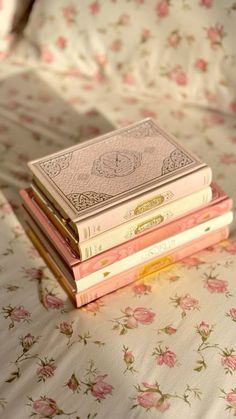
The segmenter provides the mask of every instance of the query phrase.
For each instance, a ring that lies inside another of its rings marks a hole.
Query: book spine
[[[63,258],[68,265],[72,266],[76,259],[79,264],[78,256],[77,258],[67,242],[64,238],[62,234],[61,235],[47,216],[38,205],[36,202],[31,199],[28,191],[23,189],[18,192],[21,197],[23,205],[27,211],[31,216],[37,225],[42,231],[45,235],[54,245],[56,249]]]
[[[85,290],[90,286],[92,286],[100,282],[105,278],[112,277],[139,264],[150,261],[154,257],[160,256],[166,252],[170,251],[189,242],[195,238],[202,236],[210,232],[230,224],[232,222],[233,216],[232,211],[227,213],[182,232],[147,247],[140,251],[135,253],[93,273],[76,282],[77,291],[81,291]]]
[[[94,300],[130,284],[135,281],[144,278],[148,275],[152,274],[200,251],[221,241],[227,239],[229,232],[227,227],[225,227],[208,234],[202,238],[193,241],[178,248],[171,252],[169,252],[162,256],[153,258],[148,264],[144,263],[136,267],[130,269],[115,277],[106,279],[98,284],[87,289],[81,292],[77,292],[74,296],[77,308],[89,303]]]
[[[170,203],[149,212],[123,224],[105,232],[84,242],[79,243],[80,255],[81,260],[83,261],[92,257],[111,248],[127,241],[142,234],[151,229],[159,225],[169,222],[173,219],[186,213],[196,209],[210,202],[212,195],[211,187],[208,187]]]
[[[75,295],[76,291],[74,285],[74,283],[72,283],[66,278],[65,277],[49,252],[43,245],[35,234],[34,232],[28,224],[27,226],[27,221],[25,221],[25,230],[29,238],[32,242],[33,244],[36,248],[40,255],[48,266],[49,268],[56,277],[58,281],[68,293],[73,302],[75,301]]]
[[[147,192],[140,196],[120,204],[83,220],[74,220],[74,225],[77,231],[80,242],[87,240],[103,232],[111,229],[116,226],[126,222],[139,216],[142,214],[180,198],[210,185],[212,178],[212,170],[208,167],[204,167],[192,173],[182,177],[156,189],[151,192]]]
[[[127,242],[106,251],[80,263],[75,265],[72,267],[74,276],[76,280],[80,279],[89,274],[105,267],[115,262],[159,241],[195,226],[229,211],[232,207],[232,200],[228,198],[213,205],[209,205],[199,210],[180,218],[160,227],[155,228],[143,235],[135,238]]]

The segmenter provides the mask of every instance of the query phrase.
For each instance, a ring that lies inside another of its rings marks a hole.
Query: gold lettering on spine
[[[134,210],[134,214],[137,215],[159,206],[160,205],[164,202],[164,198],[165,199],[163,195],[159,195],[151,199],[145,201],[138,205]]]
[[[152,218],[148,220],[138,224],[135,229],[134,234],[135,232],[135,235],[139,234],[147,229],[148,229],[163,222],[164,221],[164,217],[162,215],[158,215],[158,216]]]
[[[141,278],[156,271],[169,265],[174,262],[173,258],[169,256],[165,256],[167,257],[163,257],[156,259],[155,260],[144,265],[140,270],[138,274],[139,276],[139,278]]]

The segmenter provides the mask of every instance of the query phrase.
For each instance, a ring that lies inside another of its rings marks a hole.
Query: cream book
[[[173,137],[160,128],[152,119],[148,118],[124,128],[119,129],[102,136],[81,143],[48,156],[30,162],[29,167],[33,175],[33,181],[46,196],[72,228],[81,241],[97,235],[153,209],[207,186],[211,183],[211,169],[191,152],[184,147]]]
[[[135,237],[141,236],[144,233],[158,226],[165,224],[178,217],[186,214],[190,211],[196,210],[210,202],[212,195],[212,191],[211,187],[207,187],[190,195],[186,196],[175,201],[153,210],[125,223],[124,223],[86,241],[78,242],[79,253],[81,261],[86,260],[111,248],[127,241]]]
[[[163,206],[143,214],[134,219],[115,227],[85,241],[79,241],[73,231],[64,224],[60,218],[56,210],[52,212],[41,193],[39,196],[39,191],[34,188],[34,192],[32,196],[36,201],[50,220],[61,233],[65,239],[69,242],[71,246],[81,260],[84,261],[113,247],[125,242],[146,232],[158,226],[160,226],[169,222],[192,211],[196,210],[209,203],[212,197],[212,187],[207,187]],[[40,196],[40,202],[37,200]],[[42,201],[43,200],[44,204],[42,207]]]

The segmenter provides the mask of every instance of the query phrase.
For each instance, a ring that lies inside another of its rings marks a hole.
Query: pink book
[[[75,281],[70,271],[59,256],[52,244],[47,239],[30,215],[24,210],[24,216],[26,224],[35,234],[43,247],[49,254],[62,273],[73,286],[76,285],[76,292],[80,292],[85,291],[91,287],[96,285],[104,281],[104,279],[113,278],[122,273],[140,265],[147,264],[153,259],[172,251],[194,240],[228,225],[232,222],[233,217],[233,213],[230,211],[219,216],[188,229],[166,239],[158,242],[139,251],[95,272],[89,274],[83,278]]]
[[[180,246],[174,250],[167,252],[159,257],[155,257],[149,261],[122,272],[120,274],[104,280],[82,292],[76,292],[76,288],[73,281],[70,281],[62,272],[50,254],[50,250],[46,249],[39,239],[34,231],[28,226],[26,226],[26,231],[30,238],[41,255],[45,260],[49,267],[55,275],[60,283],[66,291],[76,306],[78,308],[94,300],[112,292],[137,280],[145,277],[168,266],[221,241],[227,239],[229,232],[228,226],[209,233],[191,241],[184,245]]]
[[[142,266],[140,265],[124,272],[114,277],[107,279],[95,286],[88,289],[84,292],[76,293],[73,295],[77,308],[78,308],[96,299],[114,291],[131,283],[148,275],[175,263],[191,255],[200,251],[221,241],[227,239],[229,232],[228,228],[226,227],[209,234],[202,238],[196,239],[189,243],[178,248],[174,251],[155,259],[147,263]],[[63,284],[63,277],[62,282]]]
[[[173,137],[160,128],[150,117],[129,126],[116,130],[104,135],[30,162],[29,167],[33,175],[33,182],[59,212],[66,222],[74,231],[79,241],[86,240],[138,216],[143,213],[194,192],[210,184],[212,173],[210,168],[189,150],[184,147]]]
[[[211,202],[199,210],[178,218],[165,225],[155,228],[142,235],[93,257],[91,259],[81,262],[70,246],[59,232],[45,215],[32,197],[30,189],[23,190],[19,191],[26,209],[48,239],[53,245],[70,270],[75,280],[79,280],[87,275],[126,257],[144,248],[187,229],[218,216],[230,210],[232,206],[232,200],[220,189],[218,185],[212,184],[212,198]]]

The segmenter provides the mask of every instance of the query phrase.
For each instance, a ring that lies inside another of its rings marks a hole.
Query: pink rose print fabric
[[[74,306],[25,233],[18,190],[31,182],[27,162],[149,116],[212,167],[214,180],[234,199],[232,207],[235,214],[236,191],[235,187],[236,171],[235,7],[234,1],[206,0],[189,1],[150,0],[116,1],[34,0],[28,21],[24,23],[22,36],[11,44],[13,53],[2,46],[6,41],[1,32],[9,22],[4,12],[4,25],[0,25],[0,251],[0,357],[2,364],[0,386],[0,415],[2,419],[21,418],[119,419],[124,418],[201,418],[206,411],[209,418],[236,418],[236,301],[236,220],[231,225],[229,238],[173,265],[134,282],[128,286],[92,302],[78,310]],[[15,2],[0,1],[0,23],[5,9]],[[109,265],[113,259],[112,254],[109,260],[99,259],[99,266]]]
[[[114,325],[113,326],[113,330],[120,330],[120,334],[124,334],[128,332],[129,329],[134,329],[139,327],[139,325],[148,325],[154,322],[155,313],[151,310],[147,309],[143,307],[138,307],[134,309],[131,308],[131,307],[127,307],[122,311],[124,315],[121,316],[116,319],[113,320]]]
[[[85,0],[82,5],[66,0],[61,0],[55,5],[45,0],[36,0],[25,30],[25,36],[33,46],[43,66],[66,72],[72,72],[88,76],[98,83],[109,82],[114,83],[147,93],[153,94],[155,90],[163,94],[169,94],[174,98],[187,103],[195,103],[212,108],[235,113],[235,58],[234,39],[236,34],[233,23],[235,10],[233,2],[225,5],[218,0],[172,2],[168,0],[158,0],[126,2],[109,0],[104,6],[100,1]],[[74,39],[79,35],[80,41],[75,44]]]
[[[58,415],[60,415],[69,416],[75,412],[72,412],[68,413],[59,408],[55,400],[52,399],[45,396],[41,396],[39,399],[35,400],[34,401],[31,397],[30,400],[29,406],[31,406],[32,411],[31,416],[33,415],[34,417],[41,418],[45,417],[46,418],[53,418]]]

